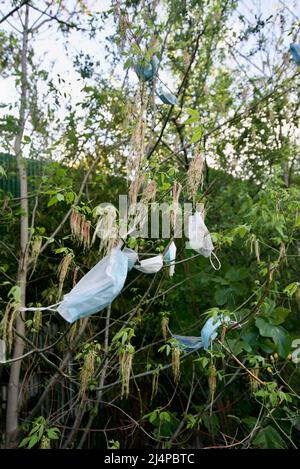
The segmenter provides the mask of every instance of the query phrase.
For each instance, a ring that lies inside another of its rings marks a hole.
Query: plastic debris
[[[172,337],[178,341],[179,347],[185,350],[196,350],[202,348],[208,350],[212,343],[216,338],[218,334],[217,330],[222,324],[231,322],[230,318],[220,315],[216,317],[210,317],[205,323],[200,333],[200,337],[190,336],[186,336],[176,335],[171,333]]]
[[[63,300],[57,309],[58,313],[67,321],[71,323],[79,319],[93,314],[99,312],[111,304],[121,291],[124,285],[128,271],[128,257],[119,248],[113,248],[110,254],[106,256],[89,271],[68,294],[64,295]]]
[[[128,271],[132,269],[134,265],[138,260],[138,253],[135,251],[129,248],[126,247],[121,251],[127,256],[128,260]]]
[[[191,336],[182,336],[180,335],[172,334],[172,337],[178,341],[179,347],[183,349],[183,350],[187,349],[190,350],[196,350],[200,348],[202,348],[202,341],[201,337]]]
[[[210,317],[206,322],[203,327],[201,331],[201,335],[202,343],[204,349],[209,349],[210,346],[212,342],[217,336],[218,335],[217,330],[219,326],[225,323],[229,323],[231,318],[227,317],[223,317],[223,315],[219,315],[218,317]]]
[[[176,249],[177,251],[174,241],[172,241],[172,242],[168,248],[167,251],[164,256],[166,263],[169,264],[170,268],[169,269],[169,275],[172,276],[174,275],[175,271]]]
[[[189,216],[188,223],[188,230],[189,244],[191,248],[205,257],[209,257],[211,255],[214,248],[211,238],[210,234],[203,220],[202,216],[200,212],[195,212],[193,215]]]
[[[178,100],[176,96],[172,93],[166,89],[162,88],[158,93],[158,95],[160,99],[164,104],[173,105],[178,105]]]
[[[139,79],[144,81],[148,81],[153,79],[156,74],[158,70],[159,62],[158,58],[156,56],[152,56],[149,62],[147,62],[144,66],[140,63],[138,63],[134,65],[134,69]]]
[[[121,243],[118,246],[113,248],[110,253],[94,266],[75,286],[69,293],[64,295],[63,300],[55,304],[45,307],[39,307],[21,308],[20,311],[45,311],[47,310],[57,312],[68,322],[72,323],[81,318],[86,317],[101,311],[114,301],[114,300],[121,292],[127,277],[128,271],[134,268],[145,274],[154,274],[161,270],[163,266],[163,255],[161,254],[141,261],[137,265],[138,257],[138,253],[130,248],[125,248],[121,250]],[[170,248],[170,256],[174,256],[174,249],[171,242]],[[0,361],[1,359],[1,346],[0,348]],[[170,268],[174,267],[171,264]],[[175,249],[176,253],[176,247],[174,243]]]
[[[297,65],[300,65],[300,44],[291,44],[290,47],[290,52],[294,61]]]
[[[153,274],[158,272],[159,271],[160,271],[163,266],[163,256],[161,255],[157,255],[159,256],[152,257],[148,259],[142,260],[140,261],[140,265],[134,265],[134,268],[138,270],[143,273],[149,274]]]

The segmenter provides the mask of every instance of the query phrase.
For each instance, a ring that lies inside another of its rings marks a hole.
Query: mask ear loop
[[[55,304],[50,305],[46,307],[28,307],[30,308],[23,307],[19,308],[19,311],[23,312],[28,311],[45,311],[47,310],[57,312],[57,308],[54,308],[57,306],[61,304],[63,302],[61,301]]]
[[[211,265],[213,268],[213,269],[217,271],[221,269],[221,263],[219,259],[216,254],[212,251],[211,255],[210,256],[210,261]],[[217,265],[215,265],[212,259],[212,257],[213,255],[217,262]]]

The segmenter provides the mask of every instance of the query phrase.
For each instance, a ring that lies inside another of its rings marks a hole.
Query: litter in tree
[[[176,250],[176,246],[174,242],[175,241],[172,241],[167,250],[164,256],[166,263],[170,266],[169,269],[169,275],[172,276],[174,275],[175,271]]]
[[[300,44],[291,44],[290,47],[290,52],[294,61],[297,65],[300,65]]]
[[[217,329],[223,324],[227,324],[231,322],[230,318],[227,316],[219,315],[216,317],[210,317],[205,323],[201,330],[199,337],[193,336],[184,336],[173,334],[171,332],[172,337],[177,340],[179,347],[183,349],[190,350],[196,350],[202,348],[207,350],[211,347],[212,343],[216,338],[218,334]]]
[[[93,267],[78,283],[68,294],[64,295],[63,300],[57,308],[58,313],[67,321],[71,323],[79,319],[93,314],[102,310],[112,303],[114,299],[118,296],[122,289],[126,280],[128,271],[128,257],[119,248],[113,248],[112,251]]]
[[[203,220],[201,213],[196,211],[194,214],[189,216],[188,223],[188,230],[189,244],[191,248],[205,257],[209,257],[211,255],[214,248],[211,238],[210,234]]]
[[[134,69],[139,79],[144,81],[148,81],[153,79],[156,74],[158,70],[159,65],[159,61],[157,57],[156,56],[152,56],[150,60],[144,65],[143,64],[138,62],[134,65]]]

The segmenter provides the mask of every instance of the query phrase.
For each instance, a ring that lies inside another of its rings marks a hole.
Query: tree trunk
[[[20,222],[20,255],[18,269],[18,286],[20,287],[21,295],[20,306],[25,308],[26,298],[26,290],[28,259],[28,219],[29,221],[28,204],[27,171],[22,152],[22,141],[26,122],[27,94],[27,63],[28,41],[28,34],[29,6],[26,4],[23,32],[23,36],[21,56],[21,96],[19,114],[19,131],[15,139],[14,148],[18,168],[20,185],[20,205],[22,212]],[[11,364],[8,391],[6,421],[6,448],[12,448],[17,446],[18,418],[18,406],[19,388],[21,365],[21,359]],[[24,350],[24,343],[22,339],[16,335],[14,344],[13,359],[22,355]],[[21,336],[25,336],[25,328],[24,313],[18,312],[16,322],[16,330]]]

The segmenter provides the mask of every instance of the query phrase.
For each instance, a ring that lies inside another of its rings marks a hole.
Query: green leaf
[[[195,110],[191,108],[187,108],[186,110],[191,116],[198,117],[200,116],[199,111]]]
[[[199,117],[191,117],[187,119],[184,123],[184,124],[188,124],[192,123],[199,122]]]
[[[300,286],[300,282],[294,282],[288,285],[287,285],[283,291],[285,293],[289,296],[287,297],[292,297],[297,290]]]
[[[291,344],[291,340],[289,335],[283,327],[279,326],[275,326],[271,324],[263,318],[257,317],[255,323],[259,330],[260,334],[264,337],[268,337],[272,338],[277,348],[279,354],[282,358],[286,358],[290,352]]]
[[[170,414],[169,413],[164,411],[165,412],[161,412],[159,416],[159,418],[161,421],[170,422],[171,420]]]
[[[73,202],[75,198],[75,196],[74,192],[67,192],[65,195],[66,202],[69,204],[73,203]]]
[[[49,207],[55,204],[60,201],[63,201],[64,199],[64,195],[60,193],[55,194],[53,197],[52,196],[48,203],[48,207]]]
[[[57,197],[57,195],[53,195],[55,196],[51,197],[47,205],[49,207],[57,203],[58,202]]]
[[[257,317],[255,321],[255,323],[259,330],[261,336],[262,335],[264,337],[272,337],[272,332],[273,326],[268,322],[264,319],[260,317]]]
[[[29,437],[25,437],[27,438],[24,438],[18,447],[21,448],[27,445],[31,438]]]
[[[47,430],[47,434],[50,439],[59,439],[60,430],[56,427],[52,427],[54,428],[51,428]]]
[[[225,278],[231,281],[237,282],[246,278],[249,277],[249,271],[247,268],[243,267],[239,268],[229,268],[225,275]]]
[[[289,314],[290,313],[290,309],[286,308],[280,306],[280,307],[275,308],[272,312],[270,318],[272,324],[277,325],[278,325],[284,322],[286,318]]]
[[[61,193],[57,193],[57,195],[56,196],[58,201],[63,201],[64,199],[64,195]]]
[[[197,130],[196,131],[193,135],[190,140],[191,143],[194,143],[201,139],[203,133],[203,129],[201,128]]]
[[[5,169],[4,170],[3,166],[0,165],[0,177],[7,177]]]
[[[277,347],[278,352],[280,356],[280,357],[285,358],[289,355],[291,348],[291,339],[289,335],[285,329],[280,326],[278,327],[274,327],[273,331],[272,332],[272,338]]]
[[[140,55],[142,51],[141,52],[141,48],[138,45],[138,44],[134,42],[133,41],[131,45],[133,52],[134,53],[138,55]]]
[[[36,443],[40,440],[39,439],[37,435],[35,435],[31,437],[28,445],[28,449],[31,449],[34,445],[35,447]]]
[[[245,235],[250,232],[251,228],[249,225],[240,225],[231,230],[231,234],[235,235],[239,235],[242,238],[244,238]]]
[[[286,445],[284,441],[281,437],[277,430],[276,430],[270,425],[268,425],[268,426],[262,429],[253,440],[253,446],[262,449],[282,449],[286,448]]]
[[[21,290],[19,286],[13,286],[10,290],[8,294],[8,296],[12,296],[14,299],[16,303],[20,303],[21,299]]]
[[[151,413],[149,418],[149,422],[152,423],[156,420],[157,416],[157,412],[155,411]]]
[[[215,299],[217,304],[220,306],[224,305],[227,302],[229,294],[230,294],[230,289],[226,288],[227,289],[223,289],[217,290],[217,291],[214,296]]]

